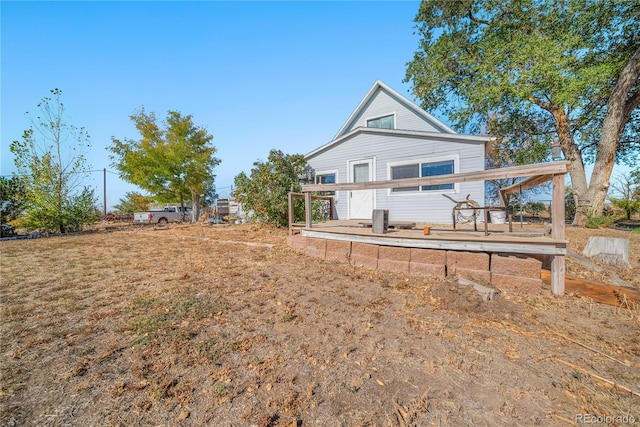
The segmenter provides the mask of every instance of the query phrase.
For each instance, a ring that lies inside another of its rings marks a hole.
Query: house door
[[[350,191],[349,204],[349,215],[350,219],[371,219],[374,205],[373,194],[373,190],[356,190]],[[373,159],[367,159],[369,160],[350,161],[350,174],[351,182],[357,183],[373,181]]]

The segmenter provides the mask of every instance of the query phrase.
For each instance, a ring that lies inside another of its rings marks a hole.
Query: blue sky
[[[249,170],[255,160],[265,160],[270,149],[277,148],[289,154],[305,154],[331,140],[377,78],[411,99],[408,84],[402,83],[406,67],[419,43],[412,23],[419,6],[419,1],[371,2],[1,2],[1,62],[2,176],[15,171],[8,147],[30,124],[26,111],[35,111],[37,103],[54,88],[61,88],[70,124],[87,128],[93,146],[87,157],[93,170],[116,170],[109,165],[106,148],[113,137],[138,139],[138,135],[128,116],[141,107],[164,118],[170,109],[193,115],[195,123],[209,130],[222,162],[216,171],[216,185],[221,196],[227,196],[236,174]],[[107,207],[114,206],[126,191],[137,189],[107,174]],[[87,183],[96,190],[102,205],[102,172],[94,172]]]
[[[377,78],[413,100],[409,84],[403,83],[406,67],[418,45],[413,23],[420,1],[249,2],[89,1],[64,2],[8,1],[0,1],[1,33],[1,176],[15,171],[9,145],[31,125],[25,111],[35,112],[37,103],[54,88],[62,89],[69,124],[85,127],[91,137],[92,147],[88,155],[89,166],[95,170],[85,183],[95,189],[102,207],[102,168],[112,171],[106,149],[112,138],[139,138],[129,116],[141,107],[163,119],[169,109],[192,115],[196,124],[209,130],[222,162],[216,170],[216,186],[221,197],[228,196],[236,174],[249,171],[256,160],[266,160],[269,150],[276,148],[290,154],[305,154],[330,141]],[[110,172],[107,176],[107,205],[110,209],[128,191],[139,190]],[[613,178],[624,168],[615,167]],[[429,112],[442,120],[437,110]]]

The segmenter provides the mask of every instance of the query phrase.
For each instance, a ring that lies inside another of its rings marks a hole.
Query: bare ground
[[[2,242],[0,416],[4,426],[95,425],[253,425],[257,426],[562,425],[578,422],[577,413],[606,417],[620,425],[632,420],[640,424],[640,310],[610,307],[571,297],[520,296],[503,292],[493,301],[483,302],[474,291],[447,282],[360,269],[305,257],[285,246],[285,231],[248,225],[225,227],[182,225],[163,229],[131,228],[73,236]],[[623,233],[631,239],[632,269],[616,273],[635,282],[640,271],[640,234]],[[581,251],[591,230],[568,229],[570,245]],[[569,273],[587,274],[569,261]]]

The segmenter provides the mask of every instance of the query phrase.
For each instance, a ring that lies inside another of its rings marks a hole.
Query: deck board
[[[416,226],[416,222],[406,221],[389,221],[388,228],[399,229],[414,229]],[[364,221],[362,222],[358,222],[358,224],[365,228],[373,228],[373,222],[369,221]]]
[[[421,223],[417,229],[397,229],[389,230],[383,234],[373,234],[371,228],[364,228],[356,221],[337,220],[314,224],[311,228],[307,227],[300,229],[303,236],[310,237],[393,246],[449,250],[479,251],[552,255],[566,255],[567,240],[554,239],[549,236],[537,234],[531,235],[523,231],[519,232],[514,227],[514,233],[509,233],[506,226],[492,225],[489,233],[486,237],[483,231],[473,232],[473,228],[454,231],[449,225],[430,225],[430,234],[424,236]]]

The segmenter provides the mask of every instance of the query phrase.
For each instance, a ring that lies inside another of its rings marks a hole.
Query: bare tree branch
[[[468,15],[471,21],[482,25],[489,25],[490,23],[490,21],[485,20],[478,18],[474,16],[471,9],[469,9]]]
[[[630,119],[631,114],[635,108],[637,108],[640,104],[640,90],[637,90],[631,97],[627,99],[627,101],[625,105],[624,113],[625,123]]]

